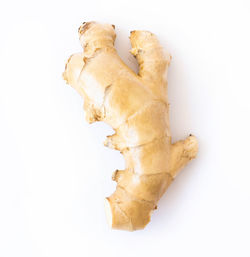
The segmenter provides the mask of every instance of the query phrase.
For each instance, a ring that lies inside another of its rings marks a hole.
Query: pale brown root
[[[165,53],[155,35],[147,31],[133,31],[130,37],[132,48],[131,53],[137,58],[140,70],[137,76],[119,57],[114,47],[114,41],[116,36],[113,25],[89,22],[83,24],[79,29],[80,41],[85,53],[75,54],[70,57],[66,65],[63,77],[84,99],[84,108],[88,122],[103,121],[111,126],[116,131],[113,135],[107,137],[106,145],[110,147],[121,151],[125,158],[126,166],[125,170],[116,171],[113,175],[113,179],[117,182],[116,190],[110,197],[106,198],[104,203],[108,223],[111,228],[132,231],[144,228],[150,220],[152,211],[156,209],[159,200],[181,168],[196,156],[198,148],[197,140],[193,135],[172,145],[170,132],[168,103],[166,91],[167,87],[166,72],[171,58],[169,54]]]

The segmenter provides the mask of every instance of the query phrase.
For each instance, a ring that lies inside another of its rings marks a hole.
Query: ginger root
[[[144,228],[150,220],[151,213],[157,207],[157,203],[177,174],[188,162],[196,156],[198,148],[197,139],[191,135],[182,141],[172,144],[171,139],[169,121],[169,105],[167,99],[167,89],[166,72],[171,59],[170,55],[164,52],[155,35],[147,31],[131,31],[130,38],[132,48],[131,52],[136,58],[139,64],[139,73],[137,74],[127,67],[118,55],[114,46],[115,36],[115,25],[101,24],[94,22],[83,23],[79,30],[80,43],[84,49],[84,53],[78,53],[71,56],[67,62],[63,77],[84,99],[84,108],[88,122],[103,121],[111,126],[116,132],[107,138],[105,145],[120,151],[124,156],[126,163],[126,170],[116,170],[111,178],[118,183],[116,190],[110,197],[105,199],[105,208],[109,224],[112,228],[132,231]]]

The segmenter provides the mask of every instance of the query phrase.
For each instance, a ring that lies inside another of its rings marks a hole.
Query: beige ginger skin
[[[131,52],[136,58],[139,64],[139,73],[137,74],[128,67],[117,54],[114,43],[116,37],[114,25],[104,24],[93,22],[83,23],[79,30],[80,43],[84,49],[84,53],[78,53],[71,56],[67,62],[63,77],[84,99],[84,109],[86,113],[86,120],[90,123],[97,121],[102,121],[110,125],[116,132],[106,138],[105,145],[111,148],[118,150],[123,154],[126,164],[125,170],[116,170],[111,178],[117,182],[116,191],[109,197],[105,199],[105,208],[109,224],[112,228],[132,231],[144,228],[150,220],[151,213],[157,207],[157,203],[180,170],[197,154],[198,146],[196,138],[192,135],[172,145],[169,122],[169,106],[167,98],[167,85],[166,74],[171,58],[169,54],[164,52],[155,35],[147,31],[131,31],[130,38],[132,48]]]

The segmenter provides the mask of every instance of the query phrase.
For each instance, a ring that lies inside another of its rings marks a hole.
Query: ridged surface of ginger
[[[103,121],[111,126],[115,130],[115,134],[108,136],[105,145],[118,150],[123,154],[126,162],[125,170],[116,170],[112,177],[117,183],[116,191],[104,201],[109,224],[113,228],[132,231],[144,228],[150,220],[151,213],[156,207],[159,200],[181,168],[185,166],[187,162],[196,156],[198,148],[196,137],[190,136],[184,140],[171,145],[171,139],[169,123],[169,107],[167,97],[167,89],[166,72],[171,59],[169,54],[164,52],[155,35],[147,31],[132,31],[130,37],[132,48],[131,52],[136,58],[139,64],[139,74],[134,73],[119,57],[114,47],[115,36],[114,25],[89,22],[83,24],[79,29],[79,35],[81,44],[84,49],[84,53],[78,53],[71,56],[68,61],[63,75],[65,80],[84,98],[84,106],[87,121],[91,123],[97,121]]]

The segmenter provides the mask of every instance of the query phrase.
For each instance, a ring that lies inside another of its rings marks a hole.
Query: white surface
[[[54,257],[107,256],[111,257],[158,256],[180,257],[185,256],[250,256],[250,167],[249,163],[250,93],[249,65],[250,53],[249,15],[250,11],[249,1],[180,1],[93,1],[3,1],[0,10],[0,68],[1,72],[0,95],[0,257]],[[65,84],[61,77],[67,58],[73,53],[81,50],[78,40],[77,30],[81,22],[90,20],[108,22],[116,25],[118,50],[125,62],[136,70],[134,58],[128,53],[130,47],[128,38],[130,30],[145,29],[154,32],[173,57],[169,73],[169,97],[171,105],[171,126],[174,141],[193,133],[198,137],[200,145],[199,157],[185,168],[160,201],[158,210],[154,212],[151,222],[144,231],[133,232],[112,231],[108,228],[104,212],[104,198],[113,192],[115,185],[111,180],[111,174],[115,169],[123,167],[124,163],[120,153],[104,148],[101,142],[113,131],[104,124],[87,125],[82,108],[83,102],[74,90]]]

